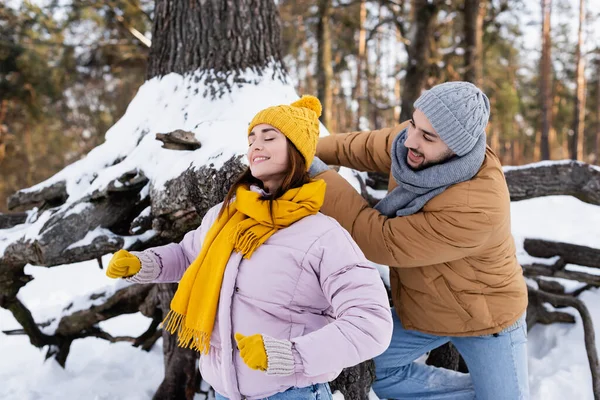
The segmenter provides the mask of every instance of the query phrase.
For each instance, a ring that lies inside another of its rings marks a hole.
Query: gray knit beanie
[[[485,128],[488,122],[490,110],[490,106],[488,98],[479,88],[468,82],[457,81],[440,84],[423,93],[414,103],[414,107],[423,112],[442,139],[456,155],[462,156],[470,152],[481,135],[485,135]]]

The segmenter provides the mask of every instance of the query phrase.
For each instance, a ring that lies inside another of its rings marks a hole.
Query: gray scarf
[[[388,217],[410,215],[417,212],[431,199],[444,191],[448,186],[469,180],[477,174],[484,160],[486,149],[486,135],[482,134],[470,152],[460,157],[456,156],[447,161],[437,165],[431,166],[419,171],[415,171],[410,168],[406,161],[408,150],[404,145],[408,129],[404,129],[394,140],[391,153],[392,159],[392,174],[399,186],[386,195],[374,208]]]

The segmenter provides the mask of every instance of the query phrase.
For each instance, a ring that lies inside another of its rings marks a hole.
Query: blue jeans
[[[316,384],[311,386],[300,388],[291,388],[283,392],[278,393],[268,397],[264,400],[332,400],[332,394],[328,384],[324,383],[325,384]],[[227,398],[217,393],[215,400],[228,400]]]
[[[392,341],[389,348],[382,354],[374,359],[376,368],[376,380],[372,388],[380,399],[414,399],[433,400],[444,399],[461,400],[465,399],[492,400],[529,400],[527,353],[527,328],[524,314],[514,325],[495,335],[467,337],[443,337],[404,329],[395,311],[392,310],[394,325]],[[465,360],[470,373],[465,374],[414,362],[417,358],[449,341],[454,345]]]

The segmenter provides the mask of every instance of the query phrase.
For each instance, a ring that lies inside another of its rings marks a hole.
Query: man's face
[[[407,160],[408,166],[413,170],[418,171],[437,164],[443,163],[455,155],[439,136],[423,112],[416,108],[413,114],[407,134],[407,137],[404,146],[408,149]]]

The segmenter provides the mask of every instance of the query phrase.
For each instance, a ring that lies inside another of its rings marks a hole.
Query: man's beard
[[[440,164],[444,163],[454,157],[456,155],[449,149],[438,158],[433,160],[424,160],[418,167],[413,167],[407,162],[409,168],[414,171],[420,171],[429,167]],[[408,151],[411,151],[419,156],[424,157],[423,154],[411,148],[407,148]],[[408,158],[408,152],[407,155]]]

